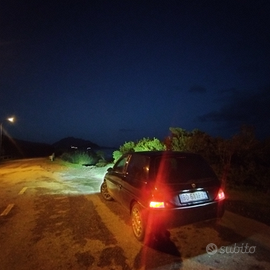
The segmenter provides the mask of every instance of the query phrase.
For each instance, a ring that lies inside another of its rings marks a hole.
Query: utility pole
[[[1,122],[0,125],[0,158],[2,155],[2,149],[3,135],[3,122]],[[10,122],[14,122],[14,117],[9,117],[11,118],[3,119]]]
[[[0,123],[0,156],[2,156],[2,144],[3,130],[3,123]]]

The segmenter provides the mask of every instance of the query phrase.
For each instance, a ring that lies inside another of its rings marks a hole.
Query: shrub
[[[151,139],[149,138],[143,138],[135,145],[134,150],[135,152],[142,151],[161,151],[166,149],[165,144],[158,139],[156,138]]]
[[[125,142],[124,145],[120,146],[120,149],[113,152],[113,155],[114,163],[124,154],[125,154],[129,152],[150,151],[159,151],[164,150],[166,149],[165,144],[158,139],[156,138],[151,139],[149,138],[144,138],[142,139],[136,143],[132,141],[128,142]]]
[[[106,160],[102,159],[101,159],[94,165],[97,167],[105,167],[108,163]]]
[[[126,142],[121,146],[120,147],[120,152],[123,154],[134,151],[135,145],[136,144],[132,141],[128,142]]]
[[[85,165],[94,165],[98,160],[97,156],[92,153],[90,153],[90,154],[86,152],[77,151],[75,152],[66,152],[61,155],[61,159],[63,159],[63,160],[74,164]]]
[[[122,153],[118,150],[117,150],[113,152],[113,157],[114,163],[121,157]]]

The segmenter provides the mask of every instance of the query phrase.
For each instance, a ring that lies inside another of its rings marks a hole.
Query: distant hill
[[[51,155],[54,151],[54,148],[50,144],[42,143],[31,142],[18,139],[8,138],[10,137],[3,136],[2,151],[1,155],[4,156],[10,156],[13,158],[22,158],[39,157],[43,157]]]
[[[71,137],[64,138],[52,144],[52,145],[44,143],[33,142],[10,138],[6,136],[3,136],[2,150],[0,156],[10,156],[13,158],[22,158],[39,157],[43,157],[51,155],[53,153],[58,154],[58,155],[64,152],[76,149],[86,151],[86,150],[90,151],[101,148],[96,144],[90,141],[77,138]]]
[[[66,152],[79,150],[80,151],[94,152],[101,151],[107,159],[111,159],[113,151],[117,149],[114,147],[108,147],[100,146],[92,141],[71,137],[67,137],[60,140],[52,144],[41,143],[37,142],[33,142],[17,139],[10,138],[4,135],[3,137],[2,150],[0,154],[0,160],[4,158],[21,158],[44,157],[49,156],[54,152],[57,157]]]
[[[58,141],[51,145],[57,150],[62,150],[77,149],[84,150],[96,148],[98,148],[100,147],[96,144],[90,141],[72,137],[66,137],[68,138],[64,138]]]

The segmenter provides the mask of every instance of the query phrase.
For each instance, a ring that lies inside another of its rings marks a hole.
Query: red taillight
[[[160,192],[158,187],[156,185],[152,191],[151,198],[149,203],[149,207],[152,208],[165,208],[164,191],[162,192]]]
[[[165,208],[165,206],[164,202],[151,201],[149,205],[151,209],[152,208]]]
[[[220,188],[216,197],[216,200],[220,200],[218,201],[223,200],[225,199],[225,195],[222,189]]]

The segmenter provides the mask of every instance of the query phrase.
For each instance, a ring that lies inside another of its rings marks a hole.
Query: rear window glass
[[[216,177],[213,171],[204,159],[200,156],[188,156],[178,157],[170,156],[163,157],[155,159],[155,171],[156,175],[167,182],[173,183],[176,182],[188,182],[192,180],[198,179],[202,179]]]

